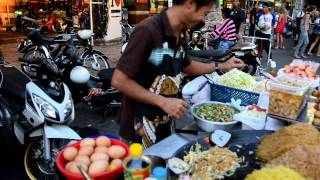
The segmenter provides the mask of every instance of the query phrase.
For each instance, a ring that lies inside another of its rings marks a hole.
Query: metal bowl
[[[194,113],[194,108],[200,105],[205,104],[222,104],[226,105],[227,104],[223,103],[212,101],[204,101],[206,102],[197,103],[199,104],[194,104],[191,108],[191,112],[197,125],[203,130],[207,132],[212,132],[219,129],[221,130],[225,130],[230,129],[234,127],[234,125],[238,123],[237,121],[227,122],[215,122],[208,120],[205,119],[198,116]]]

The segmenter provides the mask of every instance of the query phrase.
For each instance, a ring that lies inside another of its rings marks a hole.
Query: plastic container
[[[269,107],[268,109],[270,114],[287,118],[292,119],[296,119],[298,116],[306,94],[306,88],[299,88],[285,85],[273,82],[269,82],[267,85],[268,90],[270,94]]]
[[[65,149],[66,148],[62,149],[58,155],[56,160],[56,164],[58,169],[63,175],[66,179],[71,180],[82,180],[85,178],[81,175],[79,175],[71,173],[65,170],[65,166],[67,162],[63,157],[63,153]],[[124,170],[123,166],[120,166],[112,170],[97,174],[96,174],[90,177],[96,180],[115,179],[121,175],[121,173],[122,175]],[[110,138],[112,145],[117,145],[121,146],[126,150],[126,154],[123,159],[129,156],[129,149],[127,145],[119,140],[113,139]],[[80,142],[76,142],[76,143],[70,145],[67,147],[71,146],[74,147],[78,149],[80,148]]]
[[[143,150],[142,145],[137,143],[135,143],[130,145],[130,151],[131,157],[126,159],[124,163],[125,163],[125,180],[142,179],[144,179],[150,176],[151,172],[151,162],[150,158],[146,157],[147,156],[142,156]]]
[[[283,84],[281,85],[288,86],[288,88],[293,87],[298,91],[300,90],[304,92],[307,92],[311,88],[313,81],[312,81],[308,79],[302,78],[286,75],[280,75],[276,77],[276,81],[277,80]]]
[[[311,87],[311,88],[315,88],[319,86],[320,82],[320,78],[318,75],[317,78],[314,80],[312,80],[308,78],[296,77],[298,76],[291,75],[284,73],[284,68],[283,68],[279,70],[277,75],[280,76],[294,77],[299,78],[304,80],[308,80],[312,82]]]

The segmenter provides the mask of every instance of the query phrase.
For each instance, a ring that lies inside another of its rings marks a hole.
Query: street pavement
[[[92,108],[85,104],[78,104],[75,109],[76,111],[75,121],[70,125],[83,137],[96,135],[103,134],[107,134],[117,136],[119,127],[116,122],[117,113],[117,109],[114,109],[107,113],[102,109]],[[19,67],[18,57],[23,55],[16,51],[17,43],[21,37],[16,37],[19,35],[12,33],[0,33],[0,48],[4,54],[6,62],[10,63],[18,67]],[[287,38],[286,47],[288,48],[284,49],[272,50],[273,59],[277,64],[277,68],[280,68],[289,63],[293,60],[293,41]],[[115,67],[118,61],[120,54],[121,45],[116,43],[116,44],[111,45],[95,46],[95,48],[101,51],[106,54],[109,58],[109,62],[111,67]],[[189,121],[183,120],[178,122],[178,127],[181,127],[191,122]],[[306,59],[314,61],[320,62],[320,57],[312,56]],[[1,171],[1,165],[0,168],[0,178],[3,172],[9,173],[6,171]],[[22,179],[20,176],[18,179]]]

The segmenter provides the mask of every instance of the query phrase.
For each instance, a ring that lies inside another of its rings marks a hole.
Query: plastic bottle
[[[276,62],[274,61],[270,61],[270,66],[271,68],[269,73],[274,77],[278,76],[277,75],[276,70]]]
[[[129,146],[131,147],[129,148],[131,156],[130,158],[126,159],[125,164],[125,179],[128,180],[142,180],[150,176],[151,167],[151,163],[150,159],[144,156],[142,156],[143,150],[142,145],[137,143],[135,143]]]
[[[155,167],[152,172],[152,177],[156,179],[157,180],[167,180],[167,169],[163,167]]]

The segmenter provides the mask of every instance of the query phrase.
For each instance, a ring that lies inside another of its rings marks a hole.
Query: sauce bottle
[[[124,172],[125,180],[142,180],[150,176],[151,166],[151,161],[148,157],[144,156],[142,156],[143,150],[142,145],[137,143],[133,143],[135,144],[130,145],[129,151],[130,150],[131,157],[125,160],[125,168]]]

